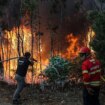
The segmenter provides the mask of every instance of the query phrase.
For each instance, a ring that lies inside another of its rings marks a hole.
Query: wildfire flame
[[[24,27],[26,26],[21,26],[19,29],[19,30],[16,28],[14,28],[10,31],[5,31],[4,35],[1,38],[1,44],[0,48],[2,57],[2,59],[6,59],[18,56],[18,52],[17,48],[19,47],[20,49],[21,54],[22,56],[22,53],[23,49],[25,53],[27,51],[31,52],[32,48],[32,37],[30,28]],[[32,82],[33,77],[34,78],[36,82],[36,84],[39,80],[38,81],[38,76],[42,71],[43,70],[45,69],[47,64],[49,63],[48,58],[45,59],[44,60],[42,55],[45,55],[41,53],[45,52],[43,51],[45,50],[43,46],[42,45],[38,46],[37,45],[36,43],[33,43],[34,48],[32,49],[36,49],[33,52],[33,57],[37,59],[39,62],[40,63],[36,63],[33,68],[34,68],[34,72],[32,76],[32,72],[30,72],[30,70],[32,70],[31,66],[29,69],[30,69],[29,71],[26,80],[27,78],[27,82]],[[72,34],[67,35],[66,39],[69,44],[69,47],[67,48],[65,53],[63,54],[61,54],[64,58],[71,59],[77,56],[78,56],[78,54],[80,47],[79,43],[80,35],[75,36],[71,33]],[[4,71],[5,69],[4,75],[7,80],[13,79],[17,66],[17,60],[10,60],[12,61],[4,62]],[[90,33],[90,30],[87,36],[87,38],[88,42],[89,42],[91,38],[89,37]],[[35,32],[34,34],[34,38],[35,42],[37,42],[36,38],[37,36]],[[92,37],[94,36],[94,32],[92,31],[91,35]],[[40,57],[42,57],[41,61],[40,62]],[[47,80],[45,79],[47,78],[43,77],[44,80]],[[40,47],[40,51],[39,53],[39,48],[37,47]],[[18,43],[20,45],[18,46]],[[40,40],[41,42],[41,39]],[[42,80],[42,77],[41,78]]]
[[[87,45],[89,48],[89,44],[94,37],[95,35],[95,33],[90,27],[89,30],[87,34]]]
[[[1,51],[2,59],[7,59],[19,56],[18,54],[18,50],[17,50],[19,46],[19,49],[21,53],[21,56],[22,54],[23,56],[22,51],[26,52],[27,51],[31,52],[32,49],[32,38],[30,28],[26,28],[25,26],[21,26],[19,30],[16,28],[14,28],[10,31],[5,31],[5,32],[2,38],[1,39],[2,43],[1,47]],[[36,45],[38,44],[34,43],[33,42],[33,47],[34,45],[33,49],[36,49],[33,52],[33,58],[36,58],[38,61],[38,63],[35,63],[33,68],[35,73],[36,74],[33,74],[34,75],[36,76],[40,74],[41,70],[42,67],[42,70],[47,67],[46,66],[48,63],[48,59],[44,60],[46,59],[42,59],[40,62],[40,57],[44,50],[41,45],[39,46]],[[15,59],[13,60],[11,60],[7,62],[2,63],[4,64],[4,75],[6,79],[6,80],[13,79],[17,66],[17,60]],[[30,82],[31,82],[32,79],[32,71],[31,73],[30,70],[32,70],[31,66],[29,69],[30,69],[29,71],[27,77],[27,81]],[[37,37],[34,33],[34,40]],[[40,51],[39,53],[39,49],[38,47],[40,47]],[[36,42],[36,40],[34,41]]]
[[[79,40],[79,36],[74,36],[73,34],[69,34],[69,36],[68,34],[66,38],[68,43],[69,43],[69,47],[67,49],[65,55],[64,53],[64,57],[70,59],[75,57],[78,56],[79,48],[80,50]]]

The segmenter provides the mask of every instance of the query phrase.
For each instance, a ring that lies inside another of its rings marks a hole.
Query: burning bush
[[[45,69],[45,74],[49,79],[49,80],[53,81],[57,79],[63,79],[67,77],[69,75],[70,69],[72,66],[72,64],[67,60],[65,60],[65,59],[58,56],[54,56],[56,57],[53,57],[50,59],[48,67]]]

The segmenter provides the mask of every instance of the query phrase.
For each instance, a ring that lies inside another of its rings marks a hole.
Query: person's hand
[[[34,58],[33,61],[37,62],[36,58],[35,60]]]
[[[32,61],[37,62],[37,60],[33,58],[31,58]]]
[[[105,75],[103,76],[101,76],[101,79],[104,83],[105,81]]]
[[[91,88],[87,88],[87,90],[90,95],[94,95],[94,90]]]

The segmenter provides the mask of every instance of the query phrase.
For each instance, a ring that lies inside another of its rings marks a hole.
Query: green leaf
[[[54,81],[55,80],[59,78],[61,79],[63,76],[63,78],[67,76],[69,73],[71,66],[70,62],[58,56],[54,56],[56,57],[52,57],[49,62],[49,66],[45,69],[45,73],[48,78],[49,76],[49,79]]]

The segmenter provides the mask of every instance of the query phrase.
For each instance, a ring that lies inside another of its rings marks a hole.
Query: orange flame
[[[74,34],[69,34],[69,36],[68,34],[66,38],[68,43],[69,43],[69,47],[67,49],[66,54],[65,52],[64,57],[68,58],[69,59],[73,58],[77,56],[80,48],[79,45],[79,35],[78,37],[73,35]]]
[[[18,48],[18,36],[19,38],[19,46],[21,54],[22,56],[22,48],[25,48],[23,49],[25,53],[27,51],[31,52],[32,48],[32,38],[30,28],[26,28],[25,26],[21,26],[19,30],[16,28],[15,28],[9,32],[10,31],[5,31],[4,39],[7,39],[5,40],[8,41],[4,43],[4,40],[3,40],[2,44],[3,42],[3,48],[0,49],[4,51],[3,52],[1,55],[5,58],[2,59],[7,59],[15,57],[19,56],[18,55],[17,46]],[[43,49],[41,45],[40,47],[41,51],[39,53],[39,50],[37,51],[38,48],[36,47],[39,47],[35,42],[33,46],[35,47],[32,49],[36,49],[33,52],[33,58],[36,58],[38,61],[38,63],[34,65],[34,73],[35,71],[34,75],[37,76],[42,72],[41,69],[44,70],[42,69],[46,68],[46,66],[48,63],[48,59],[44,60],[46,59],[42,59],[40,63],[40,57],[44,51],[44,47]],[[4,71],[5,69],[4,75],[7,80],[8,80],[14,77],[17,66],[17,60],[15,59],[16,60],[7,61],[9,62],[4,62]],[[31,82],[32,78],[32,72],[29,71],[27,77],[27,81],[30,82]],[[36,36],[34,33],[34,38],[35,40]],[[32,70],[31,66],[29,69]],[[18,30],[19,32],[19,37],[18,34]]]
[[[16,28],[15,28],[9,32],[10,31],[5,31],[5,34],[2,40],[3,40],[3,44],[0,50],[2,51],[1,55],[4,55],[4,58],[2,59],[6,59],[18,56],[17,45],[18,47],[18,30],[19,32],[20,37],[19,42],[20,40],[19,46],[21,53],[22,56],[22,45],[24,49],[24,52],[28,51],[31,52],[32,46],[31,38],[32,40],[31,32],[30,28],[26,28],[25,26],[21,26],[19,30]],[[27,77],[28,78],[26,78],[29,83],[32,82],[32,78],[37,79],[36,81],[35,79],[36,83],[41,80],[37,80],[39,79],[37,78],[40,73],[45,69],[47,64],[49,63],[48,58],[44,59],[43,60],[44,56],[44,50],[45,50],[44,46],[39,46],[40,48],[40,53],[39,51],[37,47],[38,47],[36,43],[33,44],[35,45],[33,45],[35,50],[33,52],[33,57],[37,59],[39,63],[35,64],[34,67],[34,73],[33,75],[35,76],[32,76],[32,72],[29,71]],[[61,52],[61,54],[64,58],[71,59],[79,55],[78,54],[80,48],[80,44],[79,39],[80,39],[80,35],[75,36],[71,33],[72,34],[67,35],[66,39],[69,44],[69,46],[66,50],[66,52],[62,54]],[[12,60],[8,62],[4,62],[5,77],[8,81],[9,80],[12,78],[12,81],[17,67],[17,60]],[[34,36],[35,42],[37,42],[36,37],[37,37],[34,32]],[[91,40],[87,37],[88,43]],[[42,56],[42,59],[40,63],[40,60],[40,56]],[[31,66],[29,69],[32,70]],[[47,78],[43,77],[44,80]],[[88,32],[88,35],[87,36],[90,34]],[[42,77],[41,78],[42,80]]]

